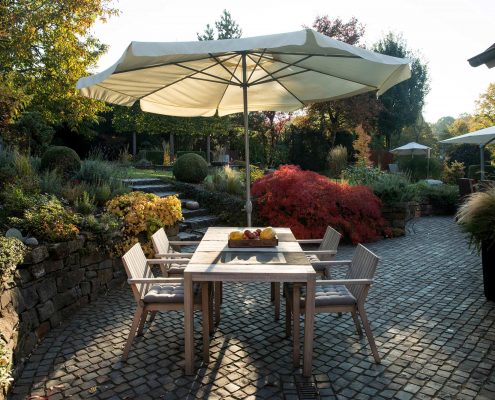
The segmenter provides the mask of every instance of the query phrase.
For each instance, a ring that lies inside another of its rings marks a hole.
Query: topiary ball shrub
[[[63,146],[52,146],[44,153],[41,159],[41,170],[56,170],[65,177],[72,177],[80,171],[81,165],[81,161],[77,153],[71,148]]]
[[[173,169],[173,173],[175,178],[180,181],[188,183],[199,183],[203,181],[208,174],[208,164],[204,158],[196,154],[192,153],[188,153],[183,155],[178,158],[174,164]]]
[[[273,226],[290,227],[297,239],[322,238],[328,225],[342,233],[345,239],[353,243],[368,242],[377,240],[384,236],[391,236],[391,229],[381,215],[381,201],[375,196],[370,188],[365,186],[334,183],[324,176],[310,171],[303,171],[299,167],[291,165],[284,165],[274,172],[256,181],[252,187],[252,193],[256,200],[256,208],[258,216]]]

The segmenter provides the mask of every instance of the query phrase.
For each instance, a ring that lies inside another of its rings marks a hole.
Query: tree
[[[407,49],[407,45],[405,41],[401,36],[389,33],[373,47],[376,52],[396,57],[411,59],[411,78],[394,86],[381,96],[379,100],[383,108],[378,115],[378,131],[381,136],[385,138],[385,147],[390,150],[392,135],[399,135],[402,129],[415,123],[422,112],[426,95],[429,91],[429,81],[427,65],[420,60],[413,52]]]
[[[370,158],[371,154],[369,145],[371,141],[370,135],[365,131],[361,125],[355,128],[356,139],[353,142],[353,148],[357,151],[355,156],[358,162],[358,164],[368,166],[371,164]]]
[[[439,139],[443,139],[447,137],[449,132],[449,127],[451,126],[455,119],[451,116],[447,116],[439,118],[436,123],[431,124],[431,128],[433,135],[434,135]]]
[[[222,15],[220,16],[220,20],[216,21],[215,25],[217,33],[217,40],[229,39],[236,38],[240,38],[242,35],[242,31],[237,23],[233,20],[231,15],[228,11],[224,9]],[[199,41],[208,40],[214,40],[215,33],[213,28],[208,24],[207,24],[203,34],[197,33],[197,37]]]
[[[474,116],[475,120],[479,125],[479,129],[495,125],[495,83],[491,83],[488,87],[487,91],[481,94],[479,98],[476,102],[477,108]]]
[[[312,122],[318,121],[321,130],[325,132],[329,137],[332,146],[334,146],[337,132],[344,130],[353,130],[356,126],[361,125],[367,130],[371,129],[374,120],[380,109],[379,104],[372,94],[367,93],[346,99],[319,103],[313,105],[308,108],[308,113]],[[323,34],[349,44],[364,47],[361,40],[365,32],[365,27],[355,18],[351,18],[347,23],[338,18],[332,20],[327,16],[320,16],[315,19],[312,25],[314,29]]]
[[[49,2],[41,0],[18,0],[3,2],[0,25],[4,28],[0,33],[0,75],[9,74],[15,87],[31,95],[28,111],[35,111],[40,113],[46,121],[52,124],[65,124],[75,130],[84,119],[96,121],[98,112],[104,109],[104,103],[93,100],[77,95],[75,85],[78,78],[87,74],[87,71],[95,66],[99,56],[105,52],[106,48],[99,40],[90,34],[90,29],[96,20],[104,20],[117,12],[110,6],[111,0],[62,0]]]

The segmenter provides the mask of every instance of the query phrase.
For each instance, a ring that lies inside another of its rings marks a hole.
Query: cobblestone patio
[[[382,360],[381,366],[374,364],[366,339],[356,336],[350,315],[317,315],[315,323],[315,343],[313,384],[322,399],[392,399],[495,399],[495,304],[486,302],[483,296],[480,259],[467,248],[466,241],[450,217],[420,218],[408,227],[408,236],[374,243],[368,246],[381,257],[375,284],[370,292],[367,309]],[[197,375],[189,378],[183,375],[183,325],[181,313],[162,313],[133,347],[127,364],[119,361],[134,311],[134,304],[129,287],[116,290],[78,312],[69,322],[51,332],[32,355],[11,394],[11,399],[24,399],[30,396],[49,396],[50,400],[66,398],[127,399],[247,399],[297,399],[302,380],[300,372],[291,368],[291,340],[284,338],[284,320],[273,322],[273,310],[269,301],[269,285],[225,284],[222,321],[211,342],[211,362],[206,367],[200,363],[200,316],[195,317],[197,337],[196,345]],[[341,247],[337,258],[348,258],[352,253],[352,247]]]

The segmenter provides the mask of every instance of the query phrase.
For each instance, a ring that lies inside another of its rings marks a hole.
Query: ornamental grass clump
[[[134,243],[141,242],[145,251],[148,256],[152,256],[153,252],[150,240],[151,235],[157,230],[162,227],[170,227],[174,225],[179,221],[183,219],[180,199],[175,195],[161,198],[153,194],[136,191],[119,196],[109,201],[106,206],[107,211],[123,219],[124,227],[123,233],[124,235],[123,241],[117,246],[116,251],[120,254],[124,254]]]
[[[490,248],[495,245],[495,186],[489,188],[485,191],[472,193],[457,212],[457,221],[463,231],[469,235],[470,245],[475,247],[480,252],[482,244]]]

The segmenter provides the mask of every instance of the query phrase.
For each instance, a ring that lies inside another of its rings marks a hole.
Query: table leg
[[[293,367],[298,368],[300,364],[300,284],[294,284],[293,287],[292,310],[293,310]]]
[[[192,375],[194,367],[194,331],[193,288],[192,277],[190,273],[185,272],[184,275],[184,331],[185,353],[185,375]]]
[[[280,282],[273,282],[273,291],[274,311],[274,317],[275,321],[278,321],[280,317]]]
[[[215,318],[215,325],[218,326],[220,322],[220,309],[222,298],[222,282],[215,282],[214,285],[214,294],[215,300],[214,298]]]
[[[210,318],[209,305],[209,282],[201,282],[202,298],[202,316],[203,352],[203,361],[208,364],[209,360],[209,336],[210,330],[209,325],[210,321],[209,316]]]
[[[312,373],[313,339],[314,341],[314,324],[315,302],[315,285],[316,279],[314,275],[308,279],[306,290],[305,315],[304,337],[303,370],[303,375],[306,377],[310,377]]]

